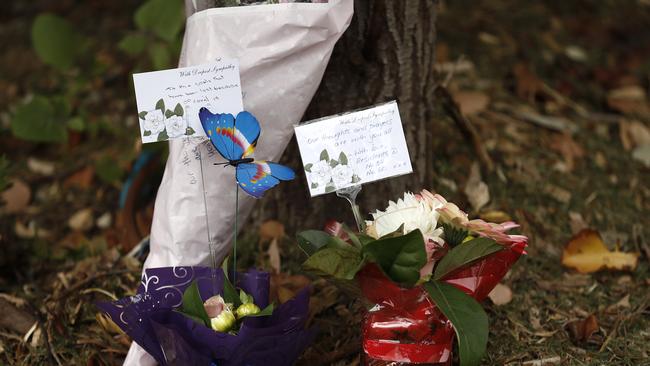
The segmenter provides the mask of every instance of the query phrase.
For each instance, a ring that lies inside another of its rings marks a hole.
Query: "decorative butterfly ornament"
[[[242,111],[235,117],[231,114],[214,114],[204,107],[199,110],[200,121],[206,134],[218,152],[228,161],[225,165],[234,166],[236,171],[235,177],[238,184],[245,192],[256,198],[260,198],[265,191],[284,181],[294,179],[295,175],[293,170],[285,166],[273,162],[257,161],[252,157],[261,131],[259,123],[253,115],[246,111]]]

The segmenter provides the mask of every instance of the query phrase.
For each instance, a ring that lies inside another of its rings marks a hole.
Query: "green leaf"
[[[359,252],[349,245],[348,248],[338,247],[327,247],[318,251],[311,256],[303,263],[303,267],[307,270],[323,276],[331,276],[338,279],[345,279],[349,280],[353,279],[356,274],[359,270],[363,262]]]
[[[304,166],[304,170],[308,172],[311,172],[311,167],[312,169],[313,165],[312,163],[309,163]]]
[[[118,181],[122,177],[123,171],[116,161],[110,155],[106,155],[98,159],[95,163],[95,169],[96,173],[101,180],[107,183],[113,183]]]
[[[165,118],[171,118],[169,117],[174,116],[174,112],[168,109],[169,110],[166,110],[164,114],[165,116]]]
[[[166,69],[171,66],[172,57],[171,52],[167,45],[159,42],[151,44],[148,50],[149,56],[151,60],[153,67],[158,70]]]
[[[416,229],[408,234],[395,237],[383,238],[367,244],[362,248],[363,252],[381,267],[388,277],[395,282],[408,286],[414,286],[420,277],[420,270],[427,262],[424,239],[420,231]]]
[[[334,168],[335,167],[340,164],[339,163],[337,160],[333,159],[331,159],[329,165],[330,163],[330,167]]]
[[[144,120],[148,112],[147,111],[143,111],[138,114],[138,115],[140,119]]]
[[[180,103],[177,103],[177,104],[174,109],[174,114],[182,117],[184,113],[184,111]]]
[[[489,238],[477,238],[470,241],[458,245],[449,251],[438,263],[435,269],[433,277],[434,280],[438,280],[443,278],[450,273],[470,263],[499,251],[505,248]]]
[[[182,0],[149,0],[138,8],[134,16],[134,21],[139,29],[151,31],[159,37],[167,41],[173,41],[183,27],[185,20],[184,6]]]
[[[316,189],[318,187],[318,183],[312,183],[311,186],[312,189]]]
[[[342,150],[339,156],[339,160],[340,164],[344,165],[348,165],[348,159],[346,155]]]
[[[332,236],[323,231],[317,230],[307,230],[297,234],[297,242],[300,247],[308,256],[312,255],[322,248],[326,246]]]
[[[232,284],[227,276],[227,270],[225,270],[224,273],[223,296],[225,302],[228,303],[233,304],[233,308],[236,308],[242,304],[242,302],[238,293],[233,284]]]
[[[149,136],[151,135],[151,131],[146,130],[143,132],[143,136]]]
[[[377,240],[377,239],[374,238],[366,234],[362,233],[358,233],[357,235],[361,243],[362,247],[368,244]]]
[[[84,121],[81,117],[77,116],[68,120],[66,124],[69,129],[76,131],[84,131],[86,126]]]
[[[141,54],[145,50],[148,40],[146,36],[138,33],[126,35],[118,44],[118,48],[131,56],[135,56]]]
[[[242,304],[254,303],[254,300],[252,296],[247,294],[247,293],[240,289],[239,297]]]
[[[458,341],[458,345],[460,361],[460,366],[472,366],[479,365],[482,358],[485,352],[488,338],[488,317],[479,303],[474,299],[452,285],[437,281],[433,281],[423,285],[426,290],[433,301],[440,310],[451,322],[455,330]]]
[[[329,163],[329,155],[326,149],[324,149],[320,154],[320,160],[328,161]]]
[[[155,109],[159,109],[163,114],[165,110],[165,104],[163,99],[161,98],[156,102]]]
[[[31,101],[18,107],[12,119],[11,124],[12,133],[18,138],[29,141],[42,142],[67,142],[67,130],[65,122],[66,116],[57,115],[57,109],[52,100],[41,96],[35,96]]]
[[[166,130],[163,130],[163,131],[159,133],[157,140],[158,141],[164,141],[169,139],[168,135],[167,134]]]
[[[73,25],[64,19],[55,15],[45,13],[37,16],[32,26],[31,35],[33,46],[39,58],[45,63],[53,66],[61,70],[69,69],[73,65],[81,47],[78,47],[83,40],[79,32],[74,29]]]
[[[189,287],[187,287],[183,295],[182,303],[181,308],[183,313],[192,316],[192,318],[197,318],[203,321],[204,324],[209,327],[210,325],[210,320],[203,304],[203,301],[200,295],[198,285],[196,280],[194,280]]]
[[[325,189],[325,193],[330,193],[336,190],[336,189],[332,182],[330,182],[326,185]]]
[[[192,135],[196,132],[195,131],[192,127],[187,127],[185,135]]]
[[[357,176],[359,175],[354,174],[351,181],[353,183],[357,183],[362,180]]]
[[[274,310],[274,304],[269,304],[269,305],[256,314],[246,315],[246,317],[257,317],[268,316],[272,315],[272,314]]]

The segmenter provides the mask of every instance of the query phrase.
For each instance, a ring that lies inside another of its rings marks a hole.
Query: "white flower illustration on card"
[[[347,165],[339,164],[332,168],[332,179],[336,187],[343,187],[351,183],[354,175],[354,170]]]
[[[193,128],[189,126],[185,114],[183,107],[178,102],[173,110],[165,108],[164,100],[160,99],[156,104],[154,110],[140,112],[138,115],[142,121],[142,134],[143,138],[149,136],[155,136],[155,138],[147,141],[162,141],[174,138],[193,135],[195,132]]]
[[[176,138],[181,136],[186,135],[187,125],[187,121],[182,117],[174,115],[170,117],[165,120],[165,127],[169,138]]]
[[[332,177],[330,167],[327,161],[321,160],[311,165],[309,175],[309,180],[312,185],[320,186],[324,186],[331,181]]]
[[[144,117],[143,127],[145,132],[145,136],[152,135],[156,135],[163,131],[165,128],[164,118],[163,114],[160,110],[156,109],[151,111],[148,111]]]
[[[307,173],[310,186],[313,191],[328,193],[357,183],[361,180],[349,163],[347,156],[342,150],[336,159],[330,158],[329,152],[325,148],[320,154],[318,162],[306,164],[304,168]]]

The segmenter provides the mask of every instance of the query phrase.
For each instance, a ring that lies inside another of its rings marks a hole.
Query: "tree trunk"
[[[414,171],[412,174],[365,185],[357,198],[363,213],[384,208],[388,199],[397,199],[406,190],[416,191],[430,186],[433,180],[432,159],[432,105],[434,86],[434,55],[436,0],[355,0],[355,13],[352,23],[335,48],[329,65],[322,82],[305,115],[304,121],[397,99]],[[295,137],[284,154],[281,162],[297,169],[297,177],[295,182],[280,185],[267,193],[267,197],[259,202],[250,218],[256,222],[266,219],[276,218],[281,220],[290,231],[311,228],[321,228],[328,219],[342,220],[354,227],[354,221],[348,202],[332,194],[310,198]]]

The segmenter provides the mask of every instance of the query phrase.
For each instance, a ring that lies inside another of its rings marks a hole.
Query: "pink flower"
[[[438,194],[433,194],[424,190],[421,194],[423,198],[435,202],[433,205],[438,206],[437,210],[440,214],[439,221],[468,231],[494,240],[498,243],[512,248],[514,246],[519,247],[523,251],[528,242],[528,238],[522,235],[510,235],[506,233],[508,230],[519,227],[519,225],[510,221],[499,224],[487,222],[481,219],[469,220],[467,214],[458,208],[454,203],[448,202],[445,198]]]
[[[521,245],[526,246],[528,241],[528,237],[521,235],[510,235],[505,232],[509,230],[520,226],[519,225],[510,221],[499,224],[487,222],[481,219],[475,219],[468,222],[467,227],[468,230],[481,236],[490,238],[494,240],[498,243],[507,246]]]

